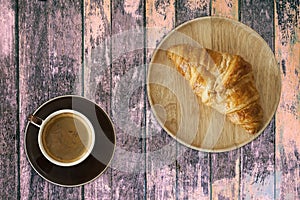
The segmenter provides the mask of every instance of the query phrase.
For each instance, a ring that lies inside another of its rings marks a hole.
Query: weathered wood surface
[[[239,1],[231,0],[224,1],[222,0],[212,0],[211,3],[211,15],[216,16],[220,16],[237,20],[239,20]]]
[[[0,149],[0,196],[10,199],[15,199],[19,197],[19,164],[18,160],[19,146],[18,107],[18,81],[17,77],[18,68],[15,57],[17,53],[15,46],[16,44],[15,32],[16,28],[15,13],[15,2],[13,1],[0,0],[0,77]]]
[[[260,1],[238,0],[203,0],[199,1],[187,0],[111,1],[107,0],[47,1],[12,0],[8,1],[0,0],[0,92],[1,96],[0,105],[0,181],[1,199],[162,199],[299,199],[300,139],[298,134],[300,127],[299,70],[300,49],[299,34],[299,2],[294,0]],[[163,131],[152,114],[147,99],[145,89],[146,70],[154,48],[170,30],[188,20],[207,15],[223,16],[239,20],[257,31],[274,51],[282,74],[282,95],[278,110],[273,120],[261,136],[246,146],[230,152],[217,154],[197,152],[178,144]],[[40,104],[53,97],[65,94],[75,94],[82,95],[96,102],[107,111],[115,124],[117,139],[117,149],[111,167],[99,178],[83,187],[69,188],[58,187],[43,180],[30,166],[24,152],[24,134],[28,114],[33,112]],[[171,157],[170,162],[164,162],[164,157]],[[170,151],[162,151],[167,146],[171,146]]]
[[[176,142],[163,130],[155,118],[148,102],[147,101],[146,130],[146,162],[147,186],[146,184],[147,199],[175,199],[176,197]],[[174,28],[175,22],[175,0],[166,0],[160,1],[154,0],[150,0],[146,2],[146,55],[147,63],[149,63],[152,55],[155,48],[166,34]]]
[[[31,1],[23,0],[19,2],[19,57],[20,67],[19,71],[20,101],[20,172],[20,195],[22,199],[57,199],[58,197],[62,199],[72,199],[81,198],[81,187],[69,188],[65,188],[54,185],[47,182],[38,175],[31,167],[25,155],[24,148],[24,137],[28,114],[32,113],[43,103],[53,97],[66,94],[81,94],[81,73],[82,69],[81,60],[82,35],[81,26],[81,5],[80,1]]]
[[[110,38],[111,32],[111,18],[110,14],[111,10],[110,0],[97,1],[85,0],[84,3],[84,76],[84,96],[98,104],[110,115],[111,113],[111,46],[111,42]],[[112,169],[107,169],[98,179],[84,186],[84,199],[112,199]]]
[[[276,156],[275,160],[276,166],[276,181],[275,195],[276,199],[300,199],[300,137],[299,133],[300,127],[300,50],[300,12],[300,8],[299,1],[289,0],[284,0],[282,1],[276,1],[275,12],[275,50],[278,63],[282,73],[282,93],[276,117],[276,136],[275,140]]]
[[[274,182],[275,174],[274,168],[275,146],[275,134],[274,117],[269,125],[259,137],[241,149],[241,172],[240,195],[241,198],[250,199],[256,198],[257,199],[274,199]],[[274,5],[272,1],[267,2],[255,1],[241,1],[240,9],[241,13],[240,17],[242,22],[250,27],[260,34],[274,52]]]
[[[145,40],[143,27],[144,23],[145,2],[141,0],[137,1],[125,0],[123,1],[119,0],[117,1],[112,1],[111,8],[112,17],[111,22],[111,42],[112,46],[111,53],[112,64],[111,79],[112,99],[111,104],[112,114],[111,116],[114,123],[117,135],[116,144],[116,149],[112,165],[112,198],[115,199],[140,199],[144,197],[146,193],[145,176],[145,144],[144,140],[145,134],[145,85],[145,65],[144,46]]]

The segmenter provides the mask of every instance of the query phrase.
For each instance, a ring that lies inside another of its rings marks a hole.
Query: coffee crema
[[[85,155],[89,148],[92,142],[91,136],[92,132],[89,127],[87,123],[80,117],[75,114],[71,113],[63,113],[55,116],[47,122],[44,128],[42,135],[42,143],[45,151],[51,158],[60,162],[67,163],[73,162],[78,160]]]

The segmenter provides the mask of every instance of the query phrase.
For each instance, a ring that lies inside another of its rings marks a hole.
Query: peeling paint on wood
[[[258,138],[241,149],[241,182],[240,184],[241,198],[258,198],[264,197],[267,199],[273,199],[274,195],[274,167],[274,155],[274,118],[270,123],[270,124],[262,134]]]
[[[177,164],[177,175],[178,173],[177,189],[178,199],[209,199],[211,194],[210,185],[210,175],[211,171],[210,164],[210,157],[208,153],[205,153],[194,150],[187,149],[187,148],[182,146],[178,146],[178,152],[179,150],[181,155],[178,159]]]
[[[15,38],[15,25],[16,27],[14,5],[11,1],[0,0],[1,7],[0,8],[0,81],[0,129],[0,199],[18,199],[18,189],[19,185],[18,181],[19,177],[18,166],[18,107],[17,97],[18,95],[17,84],[17,66],[15,60],[16,53],[15,48],[16,39]]]
[[[276,38],[275,43],[276,57],[282,70],[282,91],[281,100],[276,115],[276,195],[276,199],[300,199],[300,158],[299,154],[300,148],[300,138],[299,134],[300,126],[300,122],[299,118],[300,114],[300,81],[299,71],[300,69],[299,63],[300,57],[300,28],[299,13],[300,7],[299,2],[290,0],[290,1],[285,0],[283,1],[276,1],[275,12],[275,26]]]
[[[20,51],[19,55],[20,69],[20,109],[23,111],[20,115],[20,174],[23,174],[20,178],[21,185],[20,190],[21,195],[23,199],[33,198],[34,195],[41,198],[48,198],[48,184],[40,177],[36,174],[29,164],[24,151],[24,139],[27,120],[27,113],[32,113],[42,102],[46,101],[47,95],[46,97],[43,91],[45,85],[40,81],[43,80],[43,75],[50,74],[46,67],[42,67],[48,62],[48,54],[49,50],[48,43],[48,39],[44,37],[47,35],[47,29],[44,25],[48,24],[48,16],[39,14],[41,13],[45,13],[47,9],[45,6],[39,6],[41,5],[23,1],[19,6],[19,29],[20,33],[19,38]],[[36,15],[33,13],[32,7],[34,7]],[[33,93],[29,93],[26,91],[36,91]],[[36,77],[35,79],[31,79],[30,77]],[[41,15],[37,16],[37,14]]]
[[[0,99],[0,187],[1,191],[0,198],[7,199],[125,199],[238,199],[300,199],[300,138],[298,133],[300,128],[299,118],[300,114],[299,71],[300,49],[299,34],[299,2],[292,0],[271,1],[229,0],[184,0],[114,1],[106,0],[44,1],[12,0],[6,1],[0,0],[0,89],[0,95],[4,98]],[[240,17],[241,21],[258,32],[275,52],[279,67],[282,71],[282,94],[276,116],[261,136],[254,141],[238,150],[219,154],[208,154],[189,149],[177,143],[164,132],[152,114],[145,95],[145,77],[147,66],[154,49],[168,32],[175,26],[194,18],[211,14],[236,19]],[[116,127],[118,148],[111,166],[103,175],[91,183],[82,187],[68,188],[59,187],[45,181],[30,167],[24,152],[24,133],[28,114],[33,112],[41,104],[51,98],[63,94],[83,94],[101,106],[111,115]],[[19,54],[19,70],[15,59]],[[82,55],[85,60],[83,72],[82,68]],[[167,146],[171,146],[168,150],[160,151]],[[15,37],[15,31],[19,31],[19,37]],[[165,162],[167,156],[171,162]],[[145,50],[145,43],[149,49]],[[84,50],[82,44],[84,38]]]
[[[176,143],[161,127],[155,118],[151,110],[149,103],[147,101],[146,136],[146,155],[147,191],[147,199],[176,199]],[[150,0],[146,2],[146,21],[147,51],[146,55],[147,63],[149,63],[154,49],[165,35],[174,28],[175,12],[175,0]]]
[[[111,26],[111,17],[110,15],[111,9],[109,0],[98,1],[84,0],[85,10],[84,23],[85,27],[84,32],[84,38],[85,40],[84,45],[85,53],[84,76],[84,96],[100,105],[107,113],[111,113],[111,71],[111,41],[110,37],[111,31],[110,24]],[[84,199],[111,199],[112,195],[112,177],[111,168],[108,168],[101,176],[94,181],[84,186]]]
[[[212,155],[212,171],[211,169],[212,177],[212,199],[239,199],[239,191],[240,187],[239,183],[240,175],[239,177],[240,169],[240,157],[239,159],[240,151],[238,150],[234,150],[233,152],[227,153],[221,153],[218,155]]]
[[[116,145],[117,146],[112,164],[112,194],[112,199],[134,199],[143,198],[145,191],[145,149],[144,145],[145,125],[145,116],[144,112],[145,106],[144,86],[145,80],[144,51],[144,31],[143,27],[144,13],[144,1],[139,1],[126,0],[124,1],[112,1],[112,80],[112,119],[114,123],[117,136]]]
[[[77,0],[70,2],[61,0],[54,2],[49,1],[50,7],[54,7],[49,17],[49,42],[50,68],[52,68],[52,75],[53,77],[51,81],[56,82],[56,84],[50,84],[58,91],[59,95],[68,94],[76,94],[80,95],[82,92],[82,41],[82,33],[81,0]],[[58,199],[58,198],[65,199],[79,198],[82,192],[81,187],[67,188],[58,187],[51,184],[49,186],[49,198]]]
[[[147,48],[149,49],[147,53],[147,61],[149,62],[154,49],[160,42],[163,37],[170,31],[174,28],[175,20],[175,1],[173,0],[148,0],[150,1],[146,1],[146,16],[147,40]]]
[[[239,192],[240,184],[239,186],[240,172],[240,151],[239,149],[228,152],[220,153],[211,155],[211,168],[212,166],[211,173],[212,181],[211,192],[212,198],[215,199],[220,196],[221,196],[226,199],[238,199],[239,197]],[[226,185],[226,187],[223,186]]]
[[[240,20],[247,25],[253,29],[261,35],[263,39],[267,42],[271,49],[274,51],[274,2],[272,1],[256,1],[242,0],[240,4],[241,19]]]
[[[239,16],[238,8],[239,6],[239,2],[234,0],[225,0],[227,1],[221,0],[212,0],[212,9],[211,7],[212,12],[211,12],[213,16],[221,16],[238,20]]]
[[[64,3],[64,1],[49,1],[45,2],[21,1],[19,5],[19,40],[20,50],[19,54],[20,68],[20,110],[22,110],[20,117],[20,144],[21,148],[20,157],[20,165],[21,183],[20,190],[22,198],[27,199],[38,199],[57,198],[58,196],[62,198],[81,198],[81,188],[62,188],[49,183],[42,179],[30,166],[25,155],[24,148],[24,135],[28,114],[32,113],[43,103],[53,97],[66,94],[81,94],[81,46],[82,42],[81,33],[81,6],[80,1],[74,1],[71,3]]]
[[[84,49],[85,49],[84,78],[84,93],[86,97],[90,99],[95,101],[104,109],[108,112],[110,112],[111,81],[111,37],[111,30],[110,1],[106,0],[103,1],[91,2],[88,0],[85,3],[85,27],[84,34],[85,44]]]
[[[274,195],[274,178],[275,169],[274,158],[275,154],[274,150],[275,140],[274,118],[261,135],[256,139],[241,149],[241,174],[240,197],[246,199],[253,198],[258,199],[262,197],[266,199],[273,199]],[[252,28],[262,36],[268,44],[273,51],[274,49],[274,26],[273,28],[274,20],[274,7],[273,2],[251,1],[243,0],[240,7],[241,13],[241,21]]]
[[[190,0],[183,0],[181,1],[177,1],[176,4],[177,4],[176,9],[177,7],[176,14],[176,26],[177,26],[187,21],[198,17],[210,15],[210,1],[208,0],[202,0],[198,1]]]

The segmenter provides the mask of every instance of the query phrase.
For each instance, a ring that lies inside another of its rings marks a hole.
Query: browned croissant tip
[[[253,126],[251,127],[244,127],[242,124],[242,126],[246,131],[248,133],[253,135],[257,133],[261,130],[262,127],[260,126],[262,125],[260,121],[256,122],[252,122],[252,124]],[[253,125],[253,124],[257,124],[255,125]]]
[[[241,125],[248,133],[253,134],[257,133],[261,128],[263,117],[263,110],[258,101],[255,101],[253,102],[241,109],[237,111],[230,113],[227,114],[227,116],[233,123]]]
[[[246,129],[246,132],[252,135],[255,135],[258,131],[258,129]]]

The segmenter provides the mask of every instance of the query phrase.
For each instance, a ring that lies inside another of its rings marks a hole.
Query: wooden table
[[[143,1],[125,0],[121,1],[99,0],[49,0],[45,1],[31,0],[0,0],[0,156],[0,199],[166,199],[300,199],[300,124],[299,61],[300,57],[299,0],[260,1],[256,0],[198,0],[153,0]],[[241,148],[226,153],[205,153],[189,149],[177,143],[163,131],[152,114],[147,98],[145,86],[147,69],[154,48],[170,30],[188,20],[208,15],[229,17],[240,21],[254,29],[263,37],[274,52],[280,68],[282,80],[282,95],[276,114],[266,130],[254,141]],[[95,102],[105,109],[112,119],[115,125],[117,141],[117,148],[111,167],[100,177],[88,184],[80,187],[68,188],[60,187],[47,182],[32,169],[26,157],[24,149],[24,137],[28,114],[32,113],[40,105],[51,98],[66,94],[75,94],[83,96]]]

